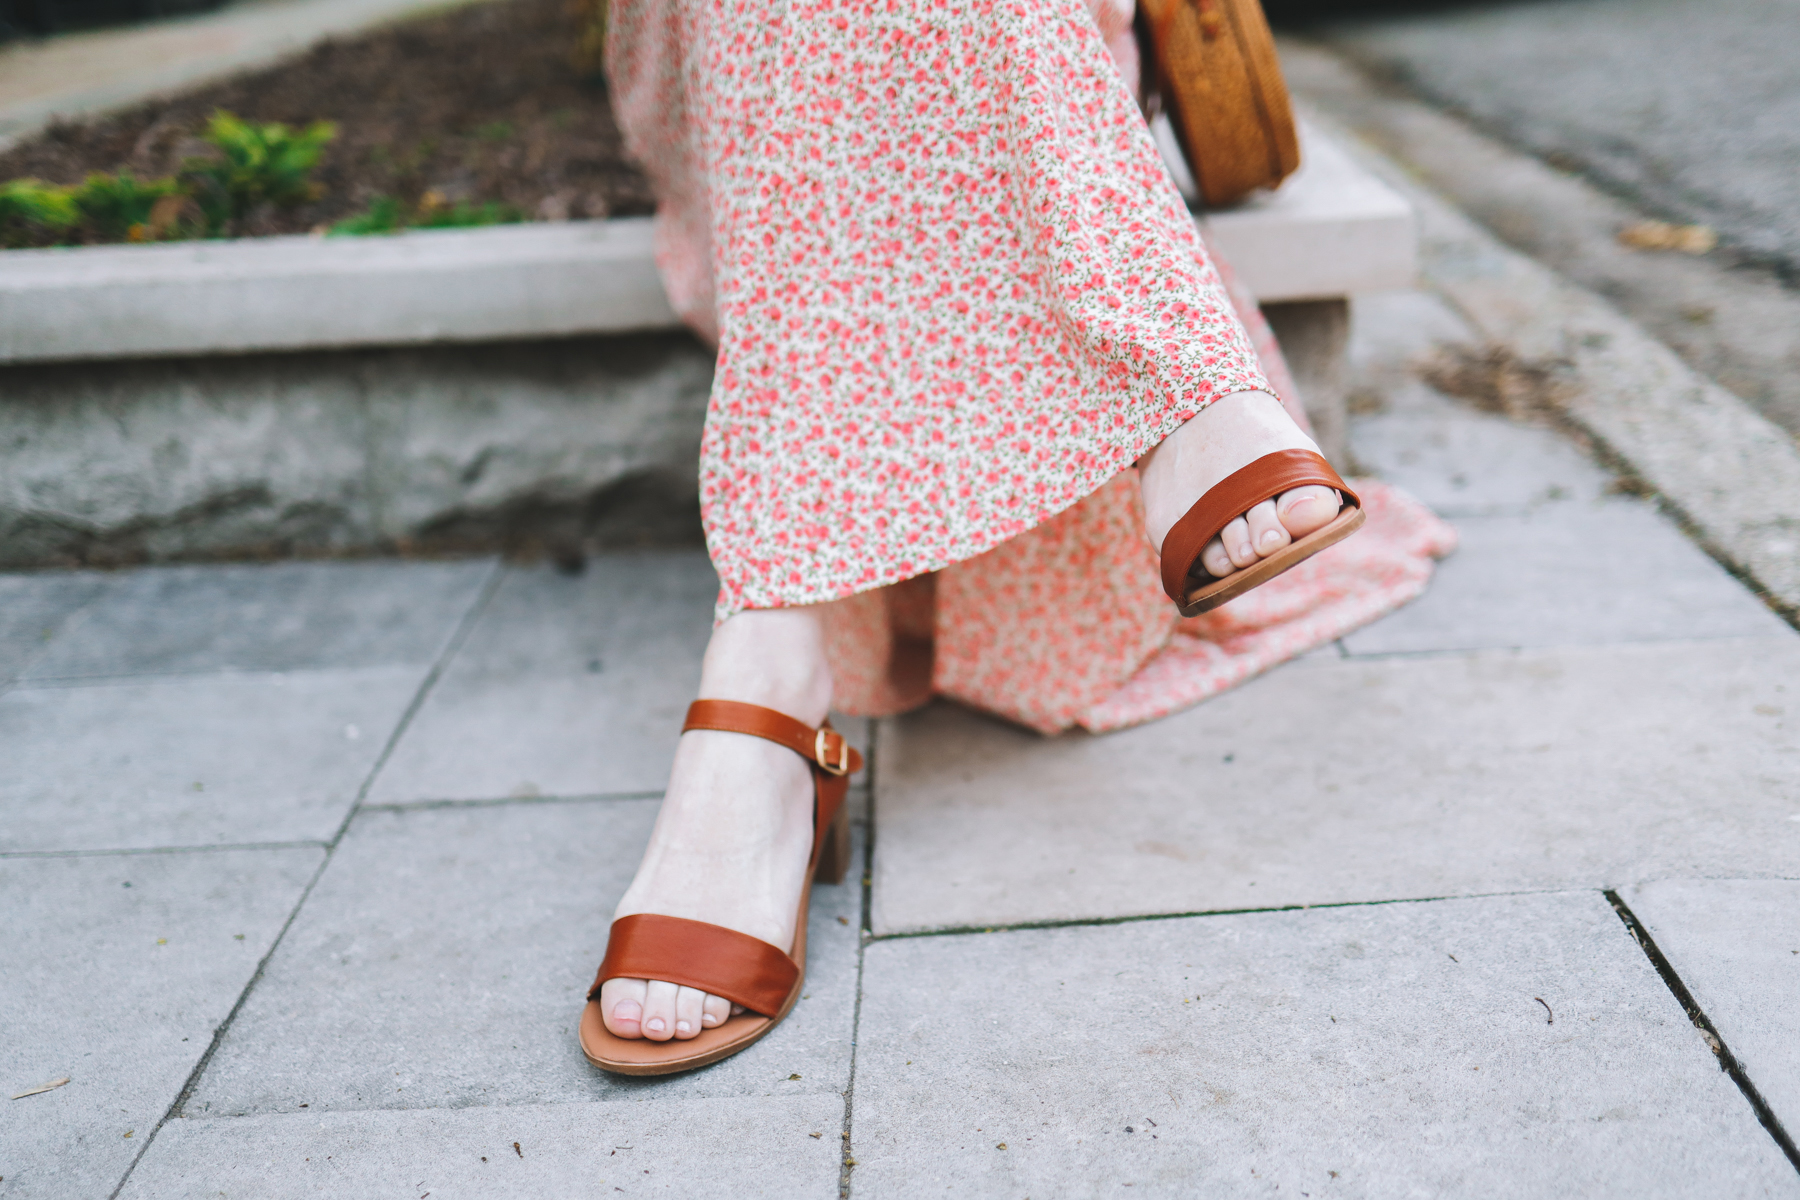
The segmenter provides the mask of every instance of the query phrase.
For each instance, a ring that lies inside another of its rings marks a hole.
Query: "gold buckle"
[[[821,728],[816,733],[814,756],[816,764],[823,770],[834,776],[844,776],[850,774],[850,748],[846,739],[835,731]],[[828,734],[837,738],[840,752],[838,762],[834,765],[829,758]]]

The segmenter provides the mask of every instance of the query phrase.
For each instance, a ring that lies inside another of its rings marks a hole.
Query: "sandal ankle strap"
[[[846,776],[861,770],[864,762],[858,751],[826,721],[821,727],[815,728],[775,710],[754,704],[731,701],[702,699],[692,702],[682,730],[716,730],[756,736],[788,748],[828,775]]]

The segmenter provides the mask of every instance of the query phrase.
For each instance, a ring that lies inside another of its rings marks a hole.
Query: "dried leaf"
[[[1694,255],[1705,254],[1717,246],[1718,240],[1716,232],[1706,225],[1677,225],[1660,221],[1642,221],[1627,226],[1618,233],[1617,238],[1621,244],[1634,249],[1655,250],[1672,250]]]
[[[70,1077],[65,1076],[47,1082],[15,1094],[10,1098],[15,1100],[29,1096],[51,1091],[59,1088],[71,1082]]]

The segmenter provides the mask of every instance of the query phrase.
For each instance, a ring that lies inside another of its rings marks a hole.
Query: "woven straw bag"
[[[1207,206],[1233,204],[1257,188],[1274,188],[1299,166],[1299,152],[1292,112],[1268,23],[1258,0],[1138,0],[1138,32],[1148,44],[1146,91],[1157,91]]]

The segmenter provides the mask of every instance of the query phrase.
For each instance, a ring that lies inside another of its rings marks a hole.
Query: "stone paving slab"
[[[1384,393],[1415,378],[1415,367],[1444,345],[1466,345],[1479,339],[1472,325],[1439,294],[1417,287],[1378,292],[1366,292],[1350,297],[1351,318],[1347,351],[1353,377],[1359,385],[1371,389],[1385,404],[1390,398]]]
[[[8,1197],[103,1197],[110,1194],[176,1097],[286,920],[324,854],[320,849],[0,859],[0,910],[6,917],[0,945],[0,1185]],[[66,1075],[71,1082],[55,1090],[14,1101],[12,1094]]]
[[[1109,736],[1048,739],[943,703],[882,725],[872,925],[877,934],[1028,922],[1620,884],[1677,874],[1800,874],[1800,824],[1790,821],[1800,733],[1765,710],[1791,705],[1800,669],[1800,638],[1770,638],[1376,660],[1312,658],[1290,664],[1183,714]],[[1305,753],[1295,752],[1295,730],[1308,731]]]
[[[432,664],[496,567],[488,560],[439,563],[393,561],[149,568],[125,574],[105,596],[69,620],[26,674],[28,680],[225,671],[277,671]]]
[[[1449,519],[1512,512],[1558,500],[1592,501],[1603,498],[1614,479],[1550,429],[1523,425],[1456,406],[1419,385],[1404,389],[1414,397],[1406,410],[1355,417],[1350,424],[1358,466],[1399,487]]]
[[[685,710],[695,695],[717,590],[716,577],[703,550],[599,555],[574,577],[548,567],[510,571],[371,788],[370,803],[389,804],[426,800],[659,793],[665,784]],[[868,749],[868,722],[839,716],[833,720],[857,746]]]
[[[819,1094],[784,1098],[571,1104],[401,1112],[330,1113],[174,1121],[166,1125],[120,1195],[129,1200],[297,1200],[302,1197],[428,1197],[432,1200],[542,1200],[546,1197],[760,1197],[837,1200],[844,1103],[840,1096]]]
[[[284,674],[224,674],[83,686],[19,688],[0,696],[0,746],[5,746],[5,770],[0,772],[0,851],[82,850],[320,841],[333,837],[424,675],[419,666]]]
[[[1800,1195],[1797,1176],[1601,896],[1589,892],[1227,916],[876,942],[866,952],[852,1141],[854,1196],[1275,1196],[1656,1197]]]
[[[1657,881],[1624,890],[1622,895],[1791,1136],[1800,1133],[1800,880],[1690,879]],[[1800,799],[1796,799],[1792,820],[1800,824]]]
[[[333,1110],[447,1108],[654,1097],[837,1095],[849,1084],[861,894],[853,875],[844,886],[818,886],[813,894],[807,988],[791,1016],[758,1045],[711,1068],[660,1081],[619,1079],[587,1065],[575,1040],[576,1022],[604,948],[611,910],[631,878],[655,817],[656,800],[465,805],[360,814],[198,1085],[186,1112],[194,1116]]]
[[[1600,645],[1653,641],[1790,635],[1786,625],[1649,506],[1641,501],[1614,500],[1605,502],[1547,504],[1526,513],[1457,519],[1458,551],[1439,566],[1426,593],[1404,609],[1341,640],[1351,655],[1434,651]]]
[[[45,572],[40,573],[0,575],[0,687],[13,680],[46,650],[59,628],[83,607],[105,592],[113,580],[98,572]]]
[[[509,571],[372,788],[370,802],[661,792],[687,705],[693,699],[717,590],[716,578],[703,550],[600,556],[573,578],[549,568]]]

